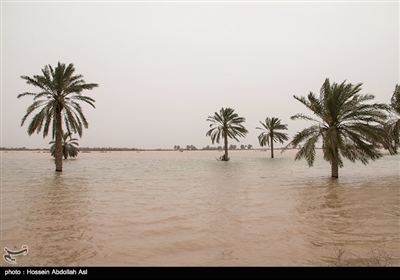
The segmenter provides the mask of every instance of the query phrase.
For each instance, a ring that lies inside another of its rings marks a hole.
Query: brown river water
[[[17,264],[9,264],[2,257],[2,266],[348,266],[400,266],[400,156],[386,156],[367,165],[345,161],[345,166],[339,170],[339,180],[330,179],[330,165],[324,161],[319,150],[313,167],[309,167],[305,161],[294,161],[295,150],[275,151],[275,158],[271,160],[269,150],[230,151],[230,162],[220,162],[215,159],[223,153],[216,151],[124,151],[80,153],[77,158],[65,160],[62,173],[55,172],[54,162],[49,153],[33,151],[1,151],[1,249],[20,250],[24,244],[30,248],[28,254],[16,256]]]

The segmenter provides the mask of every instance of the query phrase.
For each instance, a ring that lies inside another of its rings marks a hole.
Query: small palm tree
[[[81,94],[83,90],[91,90],[99,85],[96,83],[87,84],[84,80],[82,75],[74,75],[75,69],[73,64],[66,65],[59,62],[54,70],[51,65],[46,65],[42,70],[42,75],[36,75],[32,77],[24,76],[20,76],[28,84],[39,88],[40,92],[36,93],[26,92],[18,95],[17,98],[25,96],[33,96],[33,104],[28,107],[26,113],[22,119],[21,127],[27,119],[35,110],[40,110],[32,119],[28,127],[28,134],[31,135],[36,131],[38,133],[43,130],[44,139],[48,134],[50,126],[52,127],[52,139],[55,139],[55,148],[54,153],[55,159],[56,171],[62,171],[62,160],[63,152],[62,148],[63,130],[62,124],[65,123],[67,133],[77,133],[82,138],[82,128],[88,128],[88,122],[83,114],[82,109],[79,103],[81,101],[87,103],[95,108],[94,104],[95,100]]]
[[[373,100],[374,96],[370,94],[360,94],[362,83],[356,85],[343,83],[339,84],[335,83],[331,84],[327,78],[321,87],[319,97],[310,92],[307,98],[294,96],[295,99],[299,101],[314,113],[317,118],[313,118],[302,114],[297,114],[291,117],[292,120],[301,119],[314,122],[315,124],[297,133],[289,144],[293,147],[297,147],[300,143],[304,142],[304,144],[295,156],[295,160],[299,160],[304,157],[307,161],[309,166],[312,166],[316,156],[315,147],[317,142],[322,138],[322,147],[324,159],[331,163],[331,176],[338,179],[338,168],[343,166],[342,158],[346,158],[353,162],[360,160],[363,164],[367,164],[369,160],[375,160],[383,156],[379,150],[385,141],[385,132],[383,125],[387,117],[385,112],[389,107],[385,104],[378,103],[370,104],[363,102]]]
[[[73,138],[71,137],[71,133],[66,132],[63,136],[63,141],[62,146],[64,159],[66,159],[69,157],[75,157],[77,156],[79,152],[79,148],[76,146],[79,146],[77,138]],[[54,140],[48,143],[53,145],[50,148],[51,155],[54,157],[56,155],[54,154],[55,148],[55,142]],[[69,136],[70,140],[67,140]]]
[[[287,134],[282,132],[279,132],[279,130],[287,130],[287,125],[285,124],[281,124],[281,120],[277,118],[273,117],[271,118],[267,117],[264,123],[260,121],[260,122],[263,127],[256,127],[256,129],[264,130],[263,131],[258,137],[261,147],[266,146],[270,146],[271,148],[271,158],[274,158],[274,148],[273,144],[278,141],[283,144],[285,140],[288,140],[289,138]]]
[[[234,109],[230,108],[221,108],[220,112],[215,112],[214,116],[209,116],[206,120],[211,122],[210,126],[211,128],[206,134],[206,136],[210,136],[213,144],[214,142],[218,143],[222,137],[224,140],[224,146],[225,154],[219,158],[224,161],[229,161],[228,152],[228,138],[232,138],[239,142],[238,137],[244,137],[248,132],[246,128],[241,124],[245,122],[245,118],[239,117],[237,113],[234,112]]]

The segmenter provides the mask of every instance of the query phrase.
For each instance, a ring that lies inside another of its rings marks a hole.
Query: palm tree
[[[63,141],[62,146],[64,159],[67,159],[69,155],[69,157],[75,157],[77,156],[79,152],[79,148],[76,146],[79,146],[77,138],[73,138],[71,137],[71,133],[66,132],[63,136]],[[55,142],[54,140],[48,143],[53,145],[50,148],[51,155],[54,156],[55,146]],[[70,137],[70,138],[68,141],[67,138]]]
[[[395,87],[395,89],[391,98],[391,102],[390,106],[391,106],[393,110],[399,114],[400,114],[400,86],[397,84]]]
[[[388,133],[389,143],[385,148],[389,150],[394,150],[394,153],[397,153],[397,149],[400,144],[400,86],[396,84],[393,94],[391,98],[391,103],[389,104],[390,108],[390,112],[391,112],[393,116],[385,125],[386,130]]]
[[[52,139],[55,139],[55,148],[54,153],[55,159],[56,171],[62,171],[62,160],[63,152],[62,148],[63,128],[62,123],[64,122],[67,133],[77,133],[82,138],[82,127],[88,128],[88,123],[82,111],[81,107],[77,101],[82,101],[90,105],[95,108],[94,104],[95,100],[81,94],[83,90],[91,90],[99,85],[93,83],[89,84],[85,83],[82,75],[74,75],[75,69],[73,64],[66,65],[59,62],[54,70],[51,65],[46,65],[42,70],[42,75],[36,75],[32,77],[24,76],[20,76],[28,84],[39,88],[41,91],[37,93],[26,92],[18,95],[17,98],[30,95],[33,96],[33,103],[27,109],[26,113],[22,119],[21,125],[22,127],[30,114],[37,110],[39,111],[32,119],[28,127],[28,134],[31,135],[36,131],[38,134],[42,129],[44,139],[48,134],[50,126],[52,127]]]
[[[302,142],[305,142],[296,155],[294,160],[299,160],[304,157],[307,161],[309,166],[312,166],[316,156],[315,147],[317,142],[322,139],[323,158],[331,164],[331,176],[338,179],[338,167],[343,167],[343,163],[342,158],[346,158],[353,162],[359,160],[366,165],[369,160],[375,160],[383,156],[378,149],[386,141],[383,125],[387,117],[384,111],[388,109],[387,104],[375,103],[373,104],[363,103],[374,99],[373,94],[360,94],[362,83],[355,85],[344,82],[340,84],[334,83],[331,85],[327,78],[321,87],[319,97],[310,92],[307,98],[294,96],[295,99],[299,101],[314,113],[317,118],[313,118],[302,114],[297,114],[291,117],[292,120],[301,119],[314,122],[315,124],[297,133],[292,140],[285,148],[289,146],[296,147]]]
[[[256,127],[256,129],[264,130],[263,131],[258,137],[261,147],[266,146],[271,146],[271,158],[274,158],[274,149],[273,144],[278,141],[283,144],[285,140],[288,140],[289,138],[287,134],[282,132],[279,132],[279,130],[287,130],[287,125],[285,124],[281,124],[281,120],[277,118],[273,117],[271,118],[267,117],[264,123],[260,121],[260,122],[263,127]]]
[[[241,124],[245,122],[245,118],[239,117],[237,113],[234,112],[234,109],[230,108],[221,108],[220,112],[215,112],[214,116],[209,116],[206,120],[211,122],[210,127],[211,128],[206,134],[206,136],[210,136],[213,144],[214,142],[219,143],[221,136],[224,140],[224,146],[225,154],[219,158],[224,161],[229,161],[228,152],[228,138],[232,138],[239,142],[238,137],[244,137],[248,132],[246,128]]]

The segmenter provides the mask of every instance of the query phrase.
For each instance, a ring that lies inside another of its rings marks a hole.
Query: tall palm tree
[[[393,117],[388,121],[385,127],[389,135],[389,145],[385,148],[389,149],[393,149],[395,154],[396,152],[397,154],[397,149],[400,144],[400,86],[396,84],[393,94],[391,98],[390,108],[390,112],[391,112]]]
[[[239,117],[237,113],[234,112],[234,109],[230,108],[221,108],[220,112],[215,112],[214,116],[209,116],[206,120],[211,122],[210,127],[211,128],[206,134],[206,136],[210,136],[213,144],[214,142],[218,143],[222,137],[224,140],[224,146],[225,154],[219,158],[224,161],[229,161],[228,152],[228,138],[232,138],[239,142],[238,137],[244,137],[248,132],[246,128],[241,124],[245,122],[245,118]]]
[[[390,105],[395,112],[399,114],[400,114],[400,86],[397,84],[395,87],[395,89],[391,98],[391,103]]]
[[[260,121],[260,122],[263,127],[256,127],[256,129],[264,130],[263,131],[258,137],[261,147],[266,146],[270,146],[271,148],[271,158],[274,158],[274,148],[273,144],[278,141],[283,144],[285,140],[288,140],[289,138],[287,134],[282,132],[279,132],[279,130],[287,130],[287,124],[281,124],[281,120],[277,118],[273,117],[271,118],[267,117],[264,123]]]
[[[66,159],[69,157],[75,157],[77,156],[79,152],[79,148],[76,146],[79,146],[77,138],[73,138],[71,137],[71,133],[66,132],[63,136],[63,141],[62,146],[64,159]],[[53,145],[50,147],[50,151],[52,156],[55,156],[54,151],[55,153],[55,141],[53,140],[48,143]],[[67,140],[69,136],[70,140]]]
[[[72,133],[77,133],[82,138],[82,128],[88,128],[88,123],[83,113],[78,101],[82,101],[90,105],[95,108],[94,104],[95,100],[81,94],[83,90],[91,90],[99,85],[94,83],[86,84],[82,75],[74,75],[75,69],[72,63],[67,66],[59,62],[55,69],[50,65],[46,65],[42,70],[42,75],[36,75],[32,77],[24,76],[20,76],[28,84],[39,88],[40,92],[36,93],[26,92],[18,95],[17,98],[25,96],[33,96],[33,103],[27,109],[26,113],[22,119],[21,125],[22,127],[30,114],[37,110],[39,111],[32,119],[28,127],[28,134],[32,135],[35,131],[39,134],[42,129],[44,139],[48,134],[50,126],[52,127],[52,139],[55,139],[55,152],[54,150],[56,170],[62,172],[62,160],[63,152],[62,148],[63,128],[63,121],[67,132]]]
[[[316,156],[315,147],[317,142],[322,139],[323,158],[331,164],[331,176],[338,179],[338,168],[343,166],[342,158],[346,158],[353,162],[360,160],[363,164],[367,164],[369,160],[375,160],[383,156],[378,150],[386,140],[383,125],[387,117],[385,112],[388,108],[387,104],[375,103],[371,104],[363,102],[375,99],[372,94],[360,94],[362,83],[355,85],[344,82],[340,84],[334,83],[331,85],[328,78],[322,85],[318,98],[314,93],[310,92],[307,98],[294,96],[295,99],[299,101],[314,113],[317,118],[310,117],[302,114],[297,114],[291,117],[292,120],[301,119],[314,122],[315,124],[297,133],[292,140],[285,148],[289,146],[296,147],[302,142],[305,142],[296,155],[294,160],[299,160],[304,157],[307,161],[309,166],[312,166]]]

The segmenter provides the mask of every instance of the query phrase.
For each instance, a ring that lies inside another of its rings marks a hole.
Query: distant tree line
[[[82,147],[79,149],[82,153],[82,151],[140,151],[141,149],[134,148],[122,147]]]
[[[8,148],[4,147],[0,147],[0,150],[4,150],[5,151],[10,150],[23,151],[38,150],[49,151],[49,148],[34,148],[18,147],[14,147]]]
[[[181,148],[180,145],[175,145],[173,149],[176,150],[199,150],[193,145],[186,145],[186,148]],[[201,148],[201,150],[223,150],[223,147],[221,146],[213,147],[208,145],[205,147]],[[252,149],[254,147],[250,144],[248,145],[240,145],[240,150]],[[231,144],[228,148],[230,150],[235,150],[239,148],[235,145]]]

